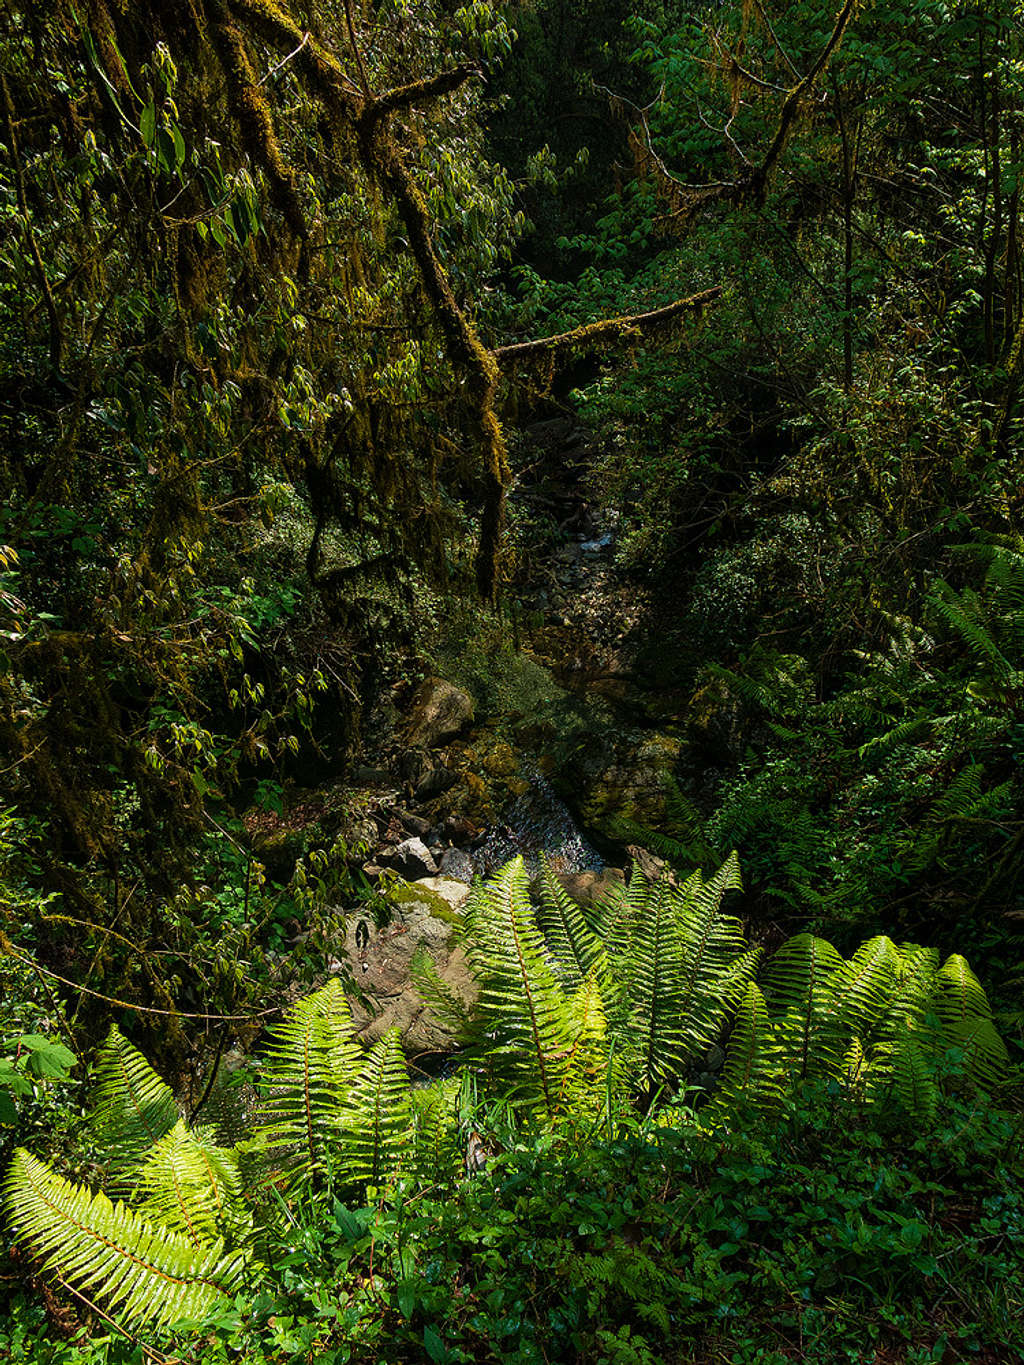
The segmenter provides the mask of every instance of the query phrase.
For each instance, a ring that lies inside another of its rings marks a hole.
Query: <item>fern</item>
[[[730,1110],[740,1104],[754,1104],[765,1107],[775,1102],[781,1093],[780,1074],[780,1048],[774,1033],[764,995],[753,981],[747,983],[737,1009],[719,1085],[710,1111],[711,1115]]]
[[[773,1013],[780,1016],[777,1027],[780,1046],[785,1053],[791,1079],[797,1083],[814,1075],[835,1073],[842,1065],[841,1051],[846,1041],[837,1013],[833,1008],[834,992],[830,983],[844,961],[831,943],[808,934],[801,934],[786,941],[775,955],[765,974],[765,982]]]
[[[208,1246],[221,1237],[240,1233],[247,1220],[241,1208],[241,1179],[235,1154],[212,1142],[209,1130],[190,1132],[181,1120],[153,1147],[137,1173],[135,1187],[139,1213],[168,1228],[186,1235],[196,1248]]]
[[[44,1269],[88,1295],[95,1295],[127,1322],[145,1321],[160,1324],[205,1317],[218,1306],[226,1306],[250,1270],[240,1252],[226,1254],[220,1238],[200,1249],[186,1235],[148,1221],[118,1202],[65,1180],[21,1148],[17,1150],[5,1183],[5,1206],[16,1240],[26,1243],[43,1259]]]
[[[173,1093],[140,1053],[127,1040],[114,1025],[98,1055],[94,1075],[95,1086],[92,1125],[94,1138],[105,1153],[109,1167],[116,1177],[131,1167],[178,1123],[179,1115]]]
[[[748,950],[740,921],[722,910],[722,898],[727,890],[742,888],[737,855],[734,850],[709,882],[704,882],[700,872],[695,872],[671,899],[671,906],[680,941],[680,1004],[683,1034],[687,1050],[691,1055],[715,1042],[727,1012],[743,994],[746,983],[753,977],[760,959],[760,949]]]
[[[1009,1056],[994,1025],[987,996],[970,967],[962,956],[955,954],[949,957],[938,972],[935,1004],[945,1038],[950,1045],[962,1049],[968,1076],[984,1089],[995,1089],[1007,1082],[1009,1074]]]
[[[272,1161],[279,1163],[291,1180],[301,1181],[324,1175],[335,1138],[340,1106],[364,1056],[355,1040],[351,1012],[340,981],[334,977],[324,987],[296,1003],[274,1031],[263,1064],[264,1099],[256,1131],[257,1140]]]
[[[338,1131],[334,1150],[339,1174],[349,1183],[379,1185],[391,1182],[398,1174],[411,1143],[408,1069],[401,1049],[399,1029],[388,1030],[369,1053],[337,1116]]]
[[[469,1030],[470,1015],[465,1003],[440,975],[428,948],[422,941],[417,946],[410,961],[410,978],[420,998],[442,1026],[458,1037],[464,1037]]]
[[[554,1116],[561,1083],[560,1070],[571,1049],[571,1027],[567,1000],[548,961],[544,940],[529,902],[528,883],[521,855],[505,866],[488,885],[478,888],[470,897],[465,916],[469,959],[480,981],[478,1016],[482,1034],[494,1038],[487,1048],[488,1063],[526,1106],[538,1108],[549,1120]]]
[[[462,1084],[459,1078],[451,1078],[411,1091],[410,1102],[412,1130],[411,1173],[425,1184],[445,1186],[456,1178],[462,1166],[462,1154],[459,1141],[459,1103]]]
[[[537,920],[564,985],[570,990],[578,986],[597,964],[604,960],[605,954],[599,937],[585,921],[581,907],[569,894],[552,871],[547,857],[543,854],[540,884],[540,904],[537,911]]]

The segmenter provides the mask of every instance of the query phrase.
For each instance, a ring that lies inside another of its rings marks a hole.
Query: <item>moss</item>
[[[417,883],[407,883],[390,889],[385,898],[399,909],[416,905],[426,906],[431,916],[453,927],[460,927],[463,923],[463,916],[452,908],[446,900],[436,891]]]

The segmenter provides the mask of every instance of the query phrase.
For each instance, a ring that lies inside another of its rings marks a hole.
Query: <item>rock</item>
[[[463,816],[455,815],[449,815],[442,822],[438,830],[439,837],[444,841],[456,845],[470,845],[474,839],[481,837],[483,831],[470,820]]]
[[[414,700],[408,733],[408,743],[414,747],[435,748],[457,735],[473,721],[475,713],[474,701],[465,691],[442,679],[430,678],[422,684]]]
[[[361,787],[388,787],[392,785],[393,779],[389,772],[381,768],[366,766],[356,766],[351,772],[351,779],[354,784]]]
[[[396,771],[401,780],[413,788],[427,776],[433,770],[433,762],[428,752],[423,747],[415,747],[404,751],[399,756],[395,765]]]
[[[628,845],[627,850],[631,857],[633,871],[639,871],[646,880],[653,882],[668,878],[672,881],[672,875],[665,860],[638,845]]]
[[[449,848],[443,854],[440,860],[440,873],[445,877],[464,883],[471,883],[474,875],[474,867],[470,855],[462,849],[454,848]]]
[[[402,876],[411,881],[421,877],[435,876],[438,871],[437,865],[429,850],[420,838],[413,837],[404,841],[392,849],[382,851],[377,854],[377,862],[383,866],[399,872]]]
[[[398,807],[391,807],[389,811],[410,834],[422,839],[426,838],[432,827],[430,821],[422,817]]]
[[[625,872],[618,868],[606,868],[599,871],[587,870],[575,873],[563,873],[558,875],[558,879],[571,897],[581,905],[589,907],[618,890],[625,889]]]
[[[344,954],[347,966],[358,986],[361,997],[350,999],[354,1019],[363,1041],[371,1045],[393,1026],[400,1030],[403,1048],[409,1053],[450,1052],[459,1044],[456,1036],[437,1021],[423,1005],[411,981],[410,961],[421,943],[429,953],[442,980],[469,1010],[476,996],[476,986],[462,949],[454,942],[453,923],[470,892],[467,886],[437,876],[408,884],[392,894],[398,914],[390,927],[377,931],[367,917],[353,917],[347,928]]]
[[[431,769],[415,786],[415,796],[418,801],[429,801],[440,795],[451,788],[458,781],[458,774],[447,767],[441,766]]]
[[[673,735],[648,734],[621,735],[610,741],[600,741],[576,759],[563,779],[574,783],[576,800],[584,825],[611,839],[621,838],[620,820],[651,829],[665,830],[667,826],[666,799],[671,780],[676,777],[683,746]]]

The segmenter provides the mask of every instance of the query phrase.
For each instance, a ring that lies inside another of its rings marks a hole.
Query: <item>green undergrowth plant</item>
[[[811,1094],[868,1131],[901,1131],[935,1122],[952,1098],[987,1113],[1014,1077],[982,988],[963,958],[875,937],[846,959],[830,944],[805,933],[788,941],[766,965],[723,905],[724,894],[740,885],[735,854],[707,881],[696,871],[679,887],[640,877],[583,910],[545,865],[534,905],[521,857],[473,891],[460,934],[480,994],[467,1013],[421,953],[414,968],[426,1002],[466,1043],[459,1075],[413,1090],[396,1029],[365,1051],[357,1040],[343,985],[338,978],[293,1005],[271,1034],[262,1056],[258,1103],[243,1142],[224,1146],[213,1129],[186,1123],[169,1088],[115,1027],[95,1067],[95,1103],[88,1131],[103,1187],[94,1193],[20,1148],[7,1171],[3,1196],[14,1238],[44,1274],[131,1329],[229,1317],[239,1295],[278,1292],[306,1240],[320,1256],[337,1254],[322,1239],[376,1237],[360,1208],[382,1198],[392,1211],[459,1187],[466,1170],[484,1170],[503,1152],[605,1149],[625,1130],[648,1142],[727,1141],[750,1120],[785,1124]],[[670,1292],[654,1262],[647,1270],[625,1250],[623,1267],[615,1271],[617,1251],[593,1270],[592,1293],[631,1270],[636,1301]],[[692,1087],[724,1042],[724,1062],[712,1094]],[[398,1266],[417,1264],[416,1239],[396,1233]],[[650,1319],[664,1333],[671,1326],[667,1308]],[[414,1291],[395,1288],[401,1304],[416,1302]]]

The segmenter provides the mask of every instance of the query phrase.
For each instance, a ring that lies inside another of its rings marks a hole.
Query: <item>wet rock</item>
[[[433,761],[425,748],[419,747],[414,747],[401,752],[395,764],[396,771],[401,780],[414,789],[433,769]]]
[[[440,1024],[423,1005],[411,981],[410,962],[420,944],[427,950],[441,978],[469,1010],[476,996],[476,985],[461,947],[455,942],[454,925],[470,890],[464,885],[438,876],[412,882],[394,893],[397,914],[389,927],[377,931],[365,917],[354,917],[348,926],[344,952],[345,965],[358,984],[362,998],[350,997],[354,1020],[364,1042],[371,1045],[393,1026],[399,1028],[404,1049],[410,1054],[453,1051],[458,1044],[457,1036]]]
[[[414,699],[407,740],[411,746],[431,749],[456,736],[473,721],[475,712],[473,700],[465,691],[442,679],[432,677],[423,683]]]
[[[667,876],[671,878],[671,873],[666,860],[637,845],[627,845],[627,851],[630,855],[633,870],[638,871],[647,880],[653,882],[661,880]]]
[[[376,855],[378,863],[397,872],[408,880],[412,881],[418,878],[437,875],[438,870],[437,865],[429,850],[420,838],[413,837],[404,841],[393,849],[382,851]]]
[[[387,770],[375,767],[361,765],[354,768],[351,774],[351,779],[354,784],[360,787],[390,787],[393,783],[392,776]]]
[[[444,766],[438,766],[427,773],[415,786],[415,796],[417,800],[425,802],[433,799],[450,789],[458,781],[458,773]]]
[[[442,876],[465,883],[471,883],[474,875],[474,868],[471,856],[464,850],[456,848],[449,848],[442,854],[439,865]]]
[[[666,795],[679,764],[682,748],[680,741],[672,736],[658,734],[617,739],[611,749],[592,751],[578,771],[577,784],[581,791],[579,807],[585,825],[610,838],[621,837],[621,821],[660,831],[666,827]]]

